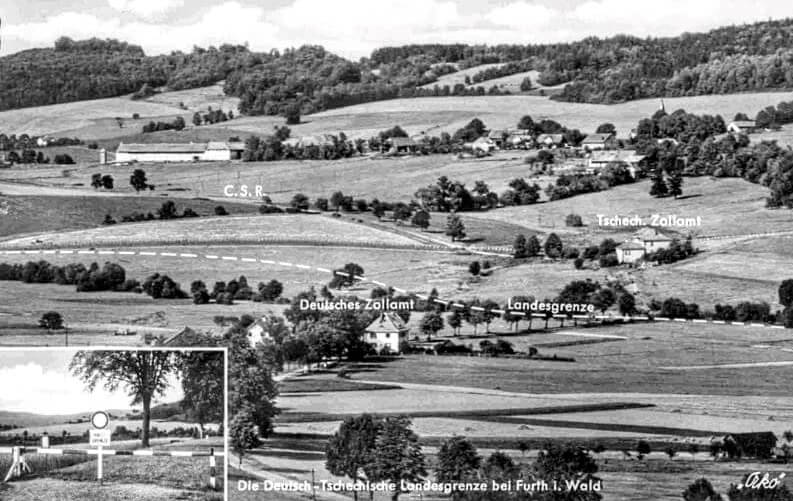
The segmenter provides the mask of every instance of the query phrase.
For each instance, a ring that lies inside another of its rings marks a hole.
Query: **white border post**
[[[214,447],[210,451],[209,460],[210,472],[210,476],[209,485],[212,490],[216,490],[216,459],[214,453]]]
[[[103,482],[103,446],[98,444],[97,449],[97,478],[101,486]]]

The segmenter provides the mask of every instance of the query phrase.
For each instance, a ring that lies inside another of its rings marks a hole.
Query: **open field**
[[[326,111],[305,118],[314,122],[330,120],[335,124],[343,116],[360,124],[368,118],[368,127],[341,129],[355,136],[359,132],[370,135],[373,129],[381,130],[400,123],[412,133],[422,129],[397,120],[413,113],[415,122],[427,124],[434,122],[437,128],[430,131],[436,135],[442,131],[452,132],[474,117],[479,117],[489,127],[501,128],[515,126],[522,115],[529,114],[535,119],[550,118],[570,128],[577,128],[585,133],[594,131],[600,123],[613,122],[619,135],[626,135],[641,119],[651,116],[659,107],[659,99],[648,99],[613,105],[602,105],[556,102],[540,96],[484,96],[480,97],[449,97],[400,99],[370,103]],[[752,115],[763,108],[790,99],[791,92],[769,92],[672,98],[664,98],[665,107],[670,112],[682,108],[689,112],[700,114],[719,114],[729,121],[738,111]],[[433,120],[420,120],[425,116]]]
[[[126,223],[78,231],[54,233],[8,240],[7,245],[81,246],[89,242],[95,246],[145,245],[154,242],[174,242],[187,241],[197,244],[205,243],[210,245],[238,241],[290,240],[311,242],[315,241],[342,244],[349,243],[393,245],[416,245],[415,241],[392,233],[327,217],[310,215],[257,215],[253,216],[229,216]],[[213,207],[218,204],[209,203]]]
[[[0,218],[0,238],[22,234],[38,233],[100,227],[107,213],[120,222],[122,217],[136,212],[145,214],[151,213],[156,216],[157,211],[166,200],[157,197],[137,196],[112,197],[40,196],[34,198],[23,196],[0,196],[0,203],[8,212]],[[186,199],[175,199],[177,212],[181,214],[187,207],[202,216],[214,215],[214,208],[221,204],[231,215],[256,212],[256,206],[236,203],[219,203],[208,200]],[[140,232],[140,225],[134,227]],[[125,223],[118,227],[129,224]]]
[[[377,370],[353,375],[355,380],[444,385],[451,381],[460,386],[497,389],[515,392],[551,394],[555,392],[591,392],[596,393],[625,391],[625,382],[630,380],[630,392],[647,393],[733,395],[751,395],[782,396],[785,391],[780,381],[793,374],[793,366],[746,367],[739,370],[718,368],[695,371],[666,370],[661,367],[673,365],[693,365],[726,363],[737,360],[744,362],[772,362],[793,360],[793,354],[774,348],[754,348],[755,345],[789,336],[786,332],[747,327],[710,326],[698,324],[638,324],[619,327],[591,329],[587,332],[616,332],[629,336],[630,340],[572,346],[540,351],[576,358],[576,363],[567,363],[537,360],[495,359],[472,357],[449,357],[411,356],[381,365]],[[519,343],[518,339],[505,337],[509,341]]]
[[[735,178],[686,177],[683,186],[683,196],[677,200],[668,198],[654,198],[649,195],[649,180],[618,186],[606,191],[581,195],[557,201],[524,206],[510,207],[482,213],[470,213],[474,218],[479,216],[535,227],[542,223],[544,231],[556,231],[560,233],[589,234],[618,239],[635,231],[629,228],[614,230],[610,227],[598,227],[598,213],[606,217],[639,215],[648,225],[652,214],[675,215],[681,218],[701,217],[701,226],[676,229],[684,235],[690,232],[694,236],[730,235],[784,231],[793,231],[793,222],[788,211],[765,209],[765,200],[769,193],[766,187]],[[572,213],[580,215],[585,226],[581,228],[565,228],[565,217]]]
[[[71,188],[75,194],[94,191],[90,186],[91,175],[99,171],[113,176],[117,184],[112,193],[135,193],[127,181],[135,167],[144,169],[150,183],[156,185],[156,190],[151,193],[159,197],[164,191],[174,196],[224,198],[233,202],[242,185],[246,185],[249,192],[254,193],[256,185],[276,203],[288,203],[294,194],[302,193],[313,199],[320,197],[329,198],[334,191],[341,190],[352,197],[395,202],[399,201],[408,202],[417,190],[435,182],[442,174],[471,186],[478,180],[485,180],[493,191],[502,192],[513,178],[528,176],[528,169],[523,160],[524,152],[508,151],[483,160],[459,159],[453,155],[437,155],[414,157],[384,158],[355,157],[350,159],[330,161],[226,162],[204,162],[183,164],[167,163],[155,163],[130,166],[107,165],[100,168],[93,166],[71,166],[64,177],[63,169],[50,166],[31,169],[0,169],[0,179],[16,180],[52,187]],[[226,190],[234,196],[227,197]],[[251,196],[250,201],[258,201]]]
[[[88,421],[83,423],[63,423],[21,427],[0,432],[0,435],[10,436],[17,435],[21,435],[26,431],[30,434],[41,435],[44,431],[54,437],[53,442],[55,445],[64,430],[71,435],[81,435],[92,427]],[[192,429],[197,427],[197,424],[183,421],[159,420],[152,419],[151,425],[161,431],[166,432],[178,428]],[[113,419],[113,430],[117,426],[122,426],[132,430],[140,429],[142,425],[142,420],[118,419]]]
[[[597,105],[554,102],[543,96],[525,95],[501,96],[419,98],[390,100],[331,110],[303,117],[303,123],[291,127],[294,135],[344,132],[351,137],[369,137],[398,123],[411,133],[423,131],[433,134],[452,132],[477,116],[489,126],[499,128],[514,126],[522,114],[529,114],[536,118],[550,118],[568,127],[590,132],[603,122],[614,122],[620,135],[626,135],[640,119],[651,115],[658,107],[658,99],[641,100],[615,105]],[[137,135],[144,124],[151,120],[171,120],[179,114],[189,123],[194,111],[205,110],[207,106],[236,111],[237,99],[223,95],[221,84],[203,88],[158,94],[147,99],[135,101],[122,97],[5,111],[0,114],[0,122],[7,124],[7,133],[49,134],[79,137],[84,140],[112,140]],[[728,120],[737,112],[747,113],[751,116],[764,107],[790,99],[790,92],[767,92],[712,96],[665,98],[666,110],[683,108],[690,112],[720,114]],[[273,116],[239,117],[231,121],[198,128],[215,131],[217,141],[245,132],[259,134],[285,122],[283,118]],[[482,82],[482,86],[503,85],[511,89],[525,74],[520,74]],[[484,65],[442,77],[439,85],[463,79],[467,72],[475,73],[489,65]],[[124,118],[124,128],[118,128],[116,116]],[[141,119],[131,119],[133,113],[140,113]],[[188,110],[178,107],[181,101]]]
[[[133,100],[126,96],[18,109],[0,112],[0,121],[3,125],[5,134],[55,135],[61,137],[78,137],[84,141],[120,137],[140,132],[142,126],[152,120],[172,120],[177,116],[181,116],[190,124],[194,111],[205,111],[209,105],[214,109],[232,110],[236,113],[239,100],[233,97],[224,96],[221,83],[201,88],[161,93],[143,100]],[[124,127],[119,127],[115,117],[121,117],[124,121]],[[140,114],[139,120],[131,118],[134,113]],[[180,103],[184,103],[186,109],[180,108]]]

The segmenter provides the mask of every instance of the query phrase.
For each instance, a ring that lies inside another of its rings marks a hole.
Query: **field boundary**
[[[452,309],[478,311],[500,316],[532,317],[541,319],[574,320],[630,323],[635,322],[662,322],[704,324],[780,329],[787,329],[784,325],[755,322],[746,322],[705,319],[692,319],[646,315],[574,315],[530,313],[519,311],[506,311],[500,308],[486,308],[478,306],[471,306],[418,293],[413,293],[403,288],[395,287],[380,281],[342,271],[296,263],[236,256],[188,253],[120,250],[100,250],[92,247],[91,249],[54,249],[0,250],[0,255],[31,255],[54,256],[73,255],[128,256],[151,257],[156,256],[178,258],[215,260],[267,264],[313,271],[350,278],[393,290],[402,294],[412,294],[419,299],[441,305],[445,308]]]

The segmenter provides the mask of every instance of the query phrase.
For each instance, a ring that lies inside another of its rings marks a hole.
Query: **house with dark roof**
[[[366,328],[363,334],[363,341],[369,344],[379,353],[385,351],[396,354],[400,353],[401,345],[402,341],[406,341],[409,333],[409,329],[401,318],[395,312],[384,312]]]
[[[488,132],[487,138],[497,147],[501,148],[503,145],[509,134],[506,130],[495,129]]]
[[[416,153],[419,148],[419,144],[411,138],[405,137],[394,137],[388,139],[386,143],[388,147],[388,152],[395,154],[409,154]]]

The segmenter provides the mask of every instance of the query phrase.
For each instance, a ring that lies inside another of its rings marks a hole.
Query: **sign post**
[[[109,416],[106,412],[98,411],[91,416],[91,422],[95,429],[89,431],[89,444],[92,446],[97,446],[97,479],[102,485],[103,477],[103,446],[110,445],[111,439],[111,431],[105,428],[109,425]]]

